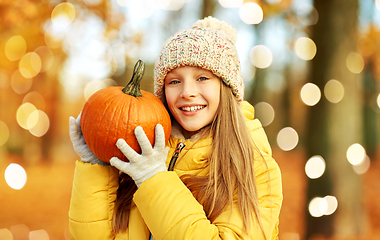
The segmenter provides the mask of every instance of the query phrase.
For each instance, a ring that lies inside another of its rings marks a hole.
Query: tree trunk
[[[363,233],[364,215],[361,203],[361,181],[346,158],[346,152],[349,146],[355,143],[361,143],[362,137],[361,82],[361,76],[350,72],[346,66],[346,59],[349,54],[356,51],[358,0],[352,0],[342,1],[336,0],[328,1],[314,1],[314,5],[319,13],[319,21],[312,29],[313,34],[312,38],[316,43],[318,51],[311,67],[311,79],[323,92],[324,86],[330,79],[336,79],[343,84],[345,91],[344,97],[338,104],[330,103],[324,98],[315,106],[310,109],[308,128],[307,152],[310,157],[317,154],[322,156],[326,161],[326,173],[319,179],[309,181],[308,200],[318,196],[323,197],[330,194],[336,197],[338,201],[338,208],[333,215],[314,218],[308,214],[308,222],[307,237],[319,234],[327,236],[335,235],[340,237],[357,236]]]

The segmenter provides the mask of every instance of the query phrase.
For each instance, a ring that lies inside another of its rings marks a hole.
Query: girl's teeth
[[[182,110],[187,111],[195,111],[203,108],[203,106],[193,106],[191,107],[183,107]]]

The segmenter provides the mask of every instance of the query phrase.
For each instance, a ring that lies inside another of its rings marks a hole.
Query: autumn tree
[[[312,38],[316,43],[318,51],[311,65],[310,79],[323,91],[326,83],[331,79],[335,79],[341,82],[344,88],[344,97],[339,103],[330,103],[324,98],[315,106],[310,108],[308,122],[307,145],[307,156],[321,155],[326,161],[326,171],[321,178],[308,180],[308,202],[317,196],[322,197],[329,195],[335,196],[338,201],[338,208],[332,216],[313,217],[308,214],[307,223],[307,238],[319,234],[326,236],[357,236],[363,233],[364,214],[361,204],[361,180],[345,157],[349,145],[362,142],[361,75],[350,72],[346,65],[346,60],[350,53],[357,51],[358,27],[358,0],[352,0],[343,1],[335,0],[329,1],[314,1],[314,5],[319,14],[319,21],[312,29]]]
[[[125,22],[125,16],[111,8],[111,3],[105,0],[90,4],[85,1],[77,1],[73,4],[64,2],[26,1],[16,0],[18,1],[0,1],[0,47],[3,51],[0,51],[0,121],[4,122],[9,130],[9,138],[5,144],[6,151],[28,161],[51,160],[55,146],[59,145],[59,141],[67,138],[67,129],[62,127],[61,117],[63,105],[62,98],[63,93],[62,86],[59,80],[62,67],[67,59],[67,53],[64,49],[65,35],[59,32],[50,31],[53,19],[54,13],[62,16],[67,15],[71,21],[80,20],[85,21],[86,16],[93,14],[102,20],[106,26],[105,36],[114,29],[119,29],[121,24]],[[44,111],[49,118],[48,131],[41,136],[31,134],[20,126],[16,118],[17,109],[28,100],[39,110]],[[35,75],[27,76],[19,72],[24,71],[21,63],[24,57],[34,53],[37,60],[29,61],[29,70],[36,70]],[[30,93],[38,96],[45,103],[41,105],[36,104],[35,99],[26,96]],[[63,7],[58,10],[59,5]],[[64,124],[67,126],[67,119]]]

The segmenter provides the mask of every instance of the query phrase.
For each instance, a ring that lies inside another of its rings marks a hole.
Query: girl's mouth
[[[189,107],[191,106],[185,107],[184,107],[179,108],[183,111],[189,112],[193,112],[204,108],[207,106],[203,105],[200,105],[198,106],[193,106]]]

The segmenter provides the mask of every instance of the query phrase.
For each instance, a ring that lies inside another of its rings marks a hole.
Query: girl
[[[156,140],[152,148],[142,128],[137,126],[135,133],[142,150],[141,154],[134,152],[122,138],[117,141],[117,146],[131,162],[123,162],[116,158],[110,160],[111,166],[105,164],[95,157],[87,147],[80,130],[80,119],[70,118],[70,135],[75,149],[82,161],[77,161],[69,213],[71,239],[78,239],[196,239],[278,239],[278,222],[282,199],[281,175],[277,164],[271,156],[271,149],[261,124],[254,116],[254,108],[243,100],[244,87],[240,69],[240,64],[234,44],[236,37],[236,31],[226,23],[211,17],[195,22],[193,27],[173,35],[165,44],[155,66],[154,78],[155,82],[155,93],[163,102],[171,115],[173,124],[170,139],[165,147],[162,125],[156,125]]]

